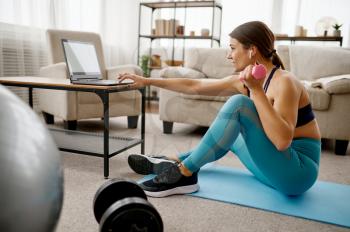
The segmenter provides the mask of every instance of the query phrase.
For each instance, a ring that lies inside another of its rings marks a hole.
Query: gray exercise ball
[[[0,85],[0,231],[8,232],[19,231],[40,232],[54,230],[61,211],[63,198],[63,179],[60,154],[51,136],[43,123],[32,109],[20,99],[3,86]]]

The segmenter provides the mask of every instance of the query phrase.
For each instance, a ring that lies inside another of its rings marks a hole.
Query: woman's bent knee
[[[252,103],[252,100],[248,97],[242,94],[238,94],[231,96],[227,101],[226,103],[239,105],[243,105],[248,103],[248,104]]]
[[[237,110],[241,108],[248,107],[255,107],[253,101],[248,97],[244,95],[240,94],[236,94],[236,95],[231,96],[225,103],[221,110],[222,111],[226,112],[228,111],[233,112],[231,111]]]

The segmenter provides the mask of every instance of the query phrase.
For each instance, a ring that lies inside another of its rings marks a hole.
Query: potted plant
[[[340,29],[343,24],[336,24],[338,23],[335,24],[331,26],[335,29],[333,32],[333,36],[340,37],[341,35],[341,30]]]
[[[147,55],[142,55],[140,61],[141,59],[141,68],[143,72],[143,74],[145,77],[149,77],[150,75],[149,63],[150,57]]]

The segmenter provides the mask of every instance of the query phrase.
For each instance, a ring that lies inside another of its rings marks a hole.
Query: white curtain
[[[139,0],[0,0],[0,22],[8,23],[40,28],[44,29],[51,28],[68,30],[89,31],[98,33],[101,35],[104,47],[107,65],[115,65],[131,63],[136,63],[137,38],[138,20],[138,10]]]
[[[100,34],[102,35],[104,43],[109,46],[109,50],[105,49],[107,58],[106,60],[110,62],[110,65],[133,63],[136,64],[137,62],[138,27],[139,19],[139,10],[138,12],[139,4],[139,0],[104,0],[103,11],[102,9],[103,20],[101,21],[102,27]]]
[[[136,63],[137,38],[138,20],[138,0],[51,0],[51,11],[54,15],[52,24],[53,28],[69,30],[86,31],[96,32],[101,35],[104,48],[106,65],[111,66],[130,63]]]
[[[221,46],[228,47],[229,43],[229,34],[234,28],[243,23],[256,20],[262,21],[272,28],[273,11],[272,13],[273,7],[273,0],[248,0],[242,1],[222,0],[223,10],[222,25]]]
[[[46,44],[42,41],[45,41],[45,35],[44,30],[37,28],[30,28],[12,24],[0,23],[0,76],[38,76],[40,67],[47,65],[47,51]],[[26,102],[28,102],[28,89],[26,88],[10,87],[10,89]],[[33,96],[33,102],[36,106],[37,100],[35,93]]]
[[[10,1],[4,0],[0,0],[0,76],[21,76],[25,75],[30,76],[35,76],[39,74],[40,67],[47,65],[47,48],[45,42],[46,41],[44,28],[48,27],[48,21],[49,13],[47,10],[49,1],[43,0],[30,1],[16,0]],[[28,103],[28,88],[8,87],[23,100]],[[34,91],[33,99],[34,107],[38,100]]]
[[[71,30],[90,31],[98,33],[101,35],[104,47],[106,61],[106,65],[111,66],[130,63],[136,63],[137,38],[138,20],[138,0],[65,0],[53,0],[53,6],[55,17],[54,28]]]
[[[13,24],[42,28],[48,28],[50,25],[50,13],[49,9],[50,7],[51,1],[47,0],[0,0],[0,22],[3,22]]]

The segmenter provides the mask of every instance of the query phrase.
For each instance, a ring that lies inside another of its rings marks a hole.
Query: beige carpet
[[[161,214],[166,231],[189,231],[193,232],[214,231],[316,231],[350,231],[344,228],[322,223],[241,206],[186,196],[174,196],[160,199],[148,198]],[[81,232],[98,231],[98,225],[93,215],[92,204],[94,195],[99,186],[106,181],[103,177],[103,159],[94,157],[67,153],[62,153],[65,180],[64,201],[60,219],[56,231],[63,232]],[[161,122],[156,114],[147,114],[146,135],[146,154],[163,154],[167,155],[189,150],[197,144],[204,130],[191,125],[181,124],[175,124],[173,135],[166,135],[162,133]],[[332,143],[328,148],[322,152],[319,180],[330,181],[345,184],[350,184],[350,153],[348,148],[347,156],[335,156],[332,151]],[[140,152],[140,145],[110,159],[110,178],[130,178],[136,180],[143,177],[132,172],[126,161],[128,154]],[[110,124],[111,134],[129,136],[135,137],[139,136],[139,129],[126,129],[126,117],[111,119]],[[79,122],[79,129],[89,131],[100,131],[102,127],[102,121],[96,120]],[[229,154],[217,162],[222,165],[244,168],[233,154]],[[58,122],[55,126],[61,127],[62,123]]]

